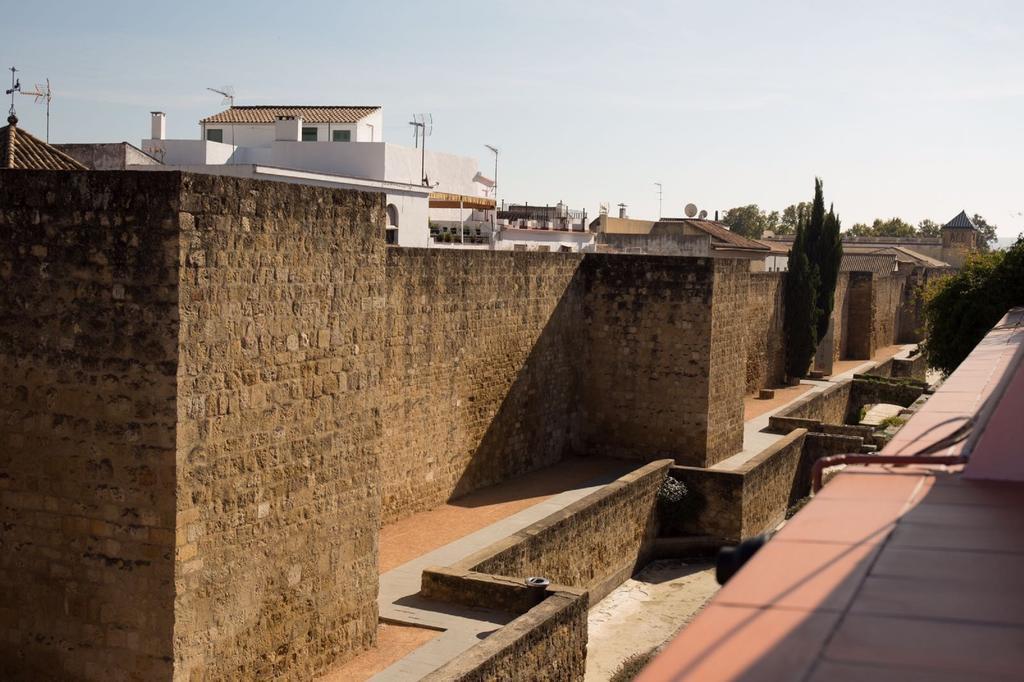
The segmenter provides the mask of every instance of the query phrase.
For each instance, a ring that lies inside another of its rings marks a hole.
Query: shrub
[[[663,533],[670,535],[680,533],[688,511],[688,490],[684,483],[667,475],[657,493],[657,510],[659,525]]]

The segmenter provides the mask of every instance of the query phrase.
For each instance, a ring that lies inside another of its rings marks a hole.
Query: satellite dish
[[[698,218],[704,220],[702,219],[706,219],[708,214],[706,210],[701,210],[698,215]]]
[[[697,215],[697,206],[692,203],[688,203],[684,209],[686,217],[692,218]]]

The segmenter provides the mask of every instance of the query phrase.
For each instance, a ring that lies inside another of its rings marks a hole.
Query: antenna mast
[[[658,182],[654,182],[654,184],[657,188],[657,192],[659,199],[659,220],[661,220],[663,214],[662,209],[662,202],[663,192],[662,183]]]
[[[41,100],[45,101],[46,107],[46,140],[49,144],[50,114],[50,104],[52,99],[53,93],[51,88],[49,79],[47,77],[45,86],[38,84],[34,84],[34,90],[27,92],[21,91],[20,94],[35,97],[36,104]]]
[[[413,115],[413,120],[408,123],[414,127],[417,138],[422,131],[421,164],[421,181],[423,185],[428,186],[429,182],[425,172],[425,155],[426,139],[432,132],[433,127],[432,114],[426,113]]]
[[[230,85],[224,85],[220,89],[207,87],[206,89],[222,96],[221,104],[228,104],[232,109],[234,106],[234,88]],[[230,143],[234,146],[234,124],[231,124],[231,132]]]

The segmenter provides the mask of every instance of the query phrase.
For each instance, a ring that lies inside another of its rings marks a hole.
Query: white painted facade
[[[596,251],[595,234],[590,232],[577,231],[528,229],[510,228],[506,227],[499,230],[493,248],[501,250],[554,251],[585,252]]]
[[[274,124],[251,125],[208,123],[200,126],[201,140],[162,140],[166,120],[160,112],[153,113],[153,137],[142,140],[141,148],[167,165],[184,168],[224,166],[222,174],[235,175],[226,168],[235,165],[289,169],[419,188],[420,192],[388,192],[388,204],[394,207],[391,212],[398,229],[397,244],[405,246],[430,246],[429,221],[457,221],[479,216],[484,212],[454,209],[429,209],[428,194],[432,191],[476,197],[489,196],[489,180],[480,175],[476,159],[392,144],[382,142],[383,116],[379,109],[354,124],[318,124],[318,141],[301,141],[301,129],[311,127],[298,118],[278,121]],[[352,142],[331,142],[330,132],[341,129],[352,131]],[[206,140],[207,131],[214,128],[223,129],[222,142]],[[201,172],[215,172],[211,167]],[[430,186],[423,184],[424,175]]]

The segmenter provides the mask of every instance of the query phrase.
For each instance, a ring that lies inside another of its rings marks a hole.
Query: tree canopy
[[[1007,250],[972,254],[957,273],[930,283],[924,292],[924,323],[926,340],[923,346],[930,365],[947,373],[952,372],[986,334],[1011,307],[1024,305],[1024,237],[1019,237],[1014,245]]]
[[[981,214],[974,214],[972,220],[976,227],[979,233],[978,245],[981,251],[988,251],[995,245],[997,238],[997,226],[993,224],[989,224]]]
[[[781,217],[775,231],[776,234],[795,234],[798,225],[800,221],[809,215],[812,206],[811,202],[800,202],[786,207],[782,212]]]
[[[774,231],[776,225],[779,221],[779,215],[777,211],[768,213],[760,209],[757,204],[749,204],[749,205],[737,207],[726,210],[722,217],[721,222],[727,226],[732,231],[752,239],[759,239],[767,229]]]
[[[863,223],[854,224],[846,234],[856,237],[911,237],[918,236],[918,231],[914,226],[897,217],[894,217],[886,220],[876,218],[870,226]]]

